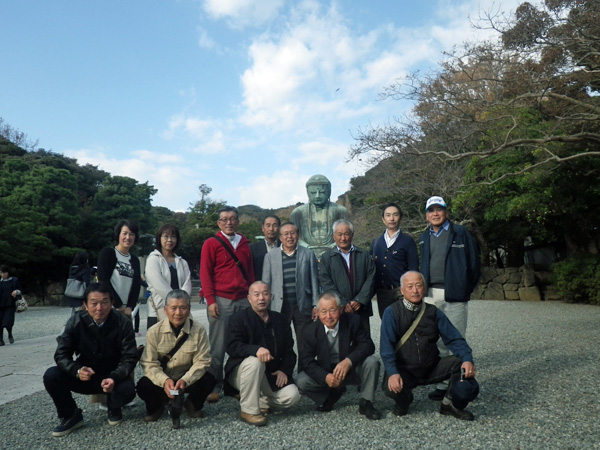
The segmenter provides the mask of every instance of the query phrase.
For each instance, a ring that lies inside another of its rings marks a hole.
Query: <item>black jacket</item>
[[[326,376],[331,372],[331,366],[328,340],[322,322],[318,320],[306,326],[303,335],[303,347],[300,356],[300,360],[306,374],[319,384],[324,385]],[[341,361],[347,357],[352,363],[353,370],[375,351],[375,346],[367,331],[361,325],[360,317],[354,314],[343,313],[340,318],[339,325],[339,356]]]
[[[141,284],[141,272],[139,259],[134,255],[130,253],[131,257],[130,263],[134,271],[134,274],[131,289],[128,298],[124,299],[120,298],[110,282],[111,277],[117,263],[117,258],[114,247],[107,247],[101,250],[98,259],[98,269],[97,273],[99,282],[109,285],[111,289],[111,293],[115,308],[119,308],[123,305],[134,309],[137,303],[140,292]]]
[[[118,382],[123,380],[130,375],[136,365],[136,344],[134,331],[131,322],[122,314],[113,309],[102,327],[98,327],[86,311],[77,311],[68,321],[62,334],[57,337],[58,345],[54,357],[58,367],[75,378],[77,377],[77,371],[83,366],[91,367],[95,372],[94,377],[105,378],[111,378]]]
[[[257,242],[250,245],[250,248],[252,256],[254,272],[255,276],[255,280],[261,280],[262,276],[264,261],[267,251],[265,240],[261,238],[261,240]],[[280,240],[277,237],[275,244],[278,248],[281,244]]]
[[[17,277],[12,276],[9,280],[3,281],[0,282],[0,308],[14,308],[16,303],[16,299],[12,295],[13,290],[21,290],[19,281]]]
[[[331,291],[338,293],[344,306],[352,301],[357,301],[362,305],[357,314],[369,317],[373,315],[372,308],[372,298],[375,292],[375,265],[369,253],[363,249],[355,246],[351,254],[351,264],[354,282],[354,286],[351,286],[347,272],[345,260],[336,247],[322,253],[319,265],[319,282],[324,292]]]
[[[274,359],[266,364],[266,374],[272,389],[277,390],[274,383],[276,379],[270,373],[280,370],[288,376],[288,384],[293,383],[292,376],[296,361],[296,355],[293,349],[294,345],[290,325],[283,315],[274,311],[269,311],[269,319],[266,323],[249,307],[235,313],[229,320],[227,352],[229,357],[225,367],[226,378],[246,357],[255,356],[260,347],[268,348]]]

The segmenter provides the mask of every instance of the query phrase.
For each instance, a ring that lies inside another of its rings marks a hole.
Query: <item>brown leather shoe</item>
[[[264,416],[268,416],[266,415],[270,414],[270,408],[261,408],[260,410],[260,414]]]
[[[164,406],[161,406],[161,407],[152,413],[148,413],[148,414],[144,416],[143,420],[146,422],[154,422],[158,420],[163,414],[164,410]]]
[[[217,392],[213,392],[208,395],[207,400],[208,403],[214,403],[218,402],[220,398],[220,394]]]
[[[243,412],[241,412],[241,419],[247,423],[252,425],[259,426],[263,426],[267,425],[268,419],[262,415],[260,414],[250,414]]]
[[[187,413],[188,417],[193,418],[203,418],[206,416],[205,415],[202,410],[199,410],[195,408],[192,402],[187,398],[184,404],[184,407]]]

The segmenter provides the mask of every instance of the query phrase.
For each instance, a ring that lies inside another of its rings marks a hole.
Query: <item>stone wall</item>
[[[523,266],[519,268],[511,268],[499,269],[491,267],[483,267],[480,282],[472,294],[470,299],[499,300],[517,300],[530,301],[553,300],[562,300],[551,286],[551,272],[547,271],[534,271],[533,266]]]
[[[33,294],[26,292],[23,295],[30,306],[69,306],[64,296],[64,293],[66,281],[62,283],[59,282],[51,283],[46,287],[46,292],[44,296]]]

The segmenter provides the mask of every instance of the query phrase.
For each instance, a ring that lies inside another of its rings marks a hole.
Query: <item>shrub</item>
[[[557,291],[566,302],[581,303],[587,303],[600,305],[600,256],[586,256],[573,257],[557,263],[552,266],[553,276],[553,284]]]

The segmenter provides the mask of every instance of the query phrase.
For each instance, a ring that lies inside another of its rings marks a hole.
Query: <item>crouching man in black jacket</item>
[[[241,309],[229,319],[229,339],[227,347],[229,358],[225,367],[226,381],[235,389],[239,390],[241,414],[241,419],[251,425],[262,426],[267,424],[267,416],[270,412],[271,407],[282,410],[292,408],[300,399],[299,391],[292,378],[292,374],[296,361],[296,355],[293,349],[294,344],[289,321],[280,313],[268,310],[272,296],[269,285],[259,280],[250,285],[248,297],[250,308]]]
[[[63,436],[84,425],[82,413],[73,399],[72,392],[90,395],[102,393],[107,394],[108,420],[109,425],[118,425],[122,419],[121,407],[135,398],[135,386],[131,374],[136,364],[136,340],[131,321],[122,314],[113,309],[110,287],[93,282],[87,289],[84,295],[84,310],[76,312],[68,321],[63,332],[57,339],[58,345],[54,358],[57,365],[48,369],[43,376],[44,385],[55,404],[61,422],[51,434],[56,437]]]

